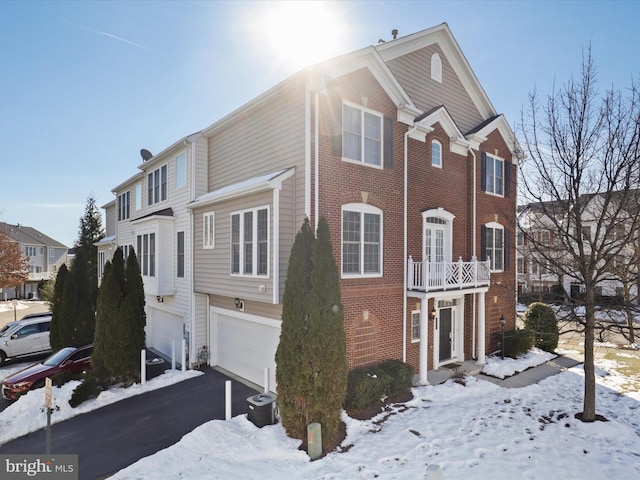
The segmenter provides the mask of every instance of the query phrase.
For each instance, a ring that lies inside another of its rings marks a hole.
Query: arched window
[[[439,141],[433,139],[432,144],[432,148],[431,152],[432,152],[431,156],[432,166],[442,168],[442,147]]]
[[[431,78],[437,82],[442,83],[442,63],[440,57],[438,53],[434,53],[431,58]]]

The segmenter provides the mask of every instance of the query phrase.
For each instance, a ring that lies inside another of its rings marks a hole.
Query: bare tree
[[[11,240],[5,233],[0,231],[0,288],[9,288],[21,285],[28,280],[29,267],[27,259],[23,255],[22,250],[19,243]]]
[[[597,91],[596,73],[589,47],[583,58],[580,78],[572,79],[559,89],[554,88],[541,104],[536,91],[530,94],[528,108],[523,110],[521,128],[527,158],[523,165],[520,185],[526,202],[535,206],[527,220],[534,228],[549,229],[553,238],[551,245],[544,245],[531,238],[531,247],[560,275],[580,286],[580,302],[584,307],[585,315],[574,318],[583,328],[585,340],[585,378],[583,411],[575,416],[585,421],[596,421],[595,374],[594,370],[595,308],[595,289],[598,283],[610,277],[611,263],[635,237],[635,232],[640,226],[639,200],[640,174],[639,144],[640,138],[640,93],[634,81],[624,93],[613,89],[601,94]]]

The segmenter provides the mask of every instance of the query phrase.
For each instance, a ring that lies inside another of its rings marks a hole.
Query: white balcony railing
[[[457,262],[438,262],[414,261],[410,255],[408,260],[407,271],[407,289],[428,292],[432,291],[462,289],[489,285],[490,279],[490,261],[479,261],[474,257],[471,261],[463,262],[461,256]]]
[[[55,272],[30,272],[28,275],[28,280],[31,281],[51,280],[55,276]]]

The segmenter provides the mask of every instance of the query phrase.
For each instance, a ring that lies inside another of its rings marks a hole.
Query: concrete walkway
[[[500,379],[489,375],[481,374],[482,366],[476,364],[475,361],[466,361],[461,364],[454,365],[427,372],[427,378],[430,385],[438,385],[444,383],[452,378],[459,372],[461,372],[468,376],[475,376],[480,379],[487,381],[506,388],[520,388],[535,384],[546,378],[566,370],[584,362],[582,354],[576,352],[568,354],[561,355],[536,367],[532,367],[522,372],[518,373],[504,379]]]

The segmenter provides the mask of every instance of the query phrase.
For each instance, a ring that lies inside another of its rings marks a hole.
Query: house
[[[256,384],[267,383],[275,390],[275,354],[280,334],[282,301],[290,251],[297,231],[306,216],[315,228],[321,215],[327,218],[340,277],[349,364],[352,369],[392,358],[401,359],[415,366],[420,383],[427,383],[427,371],[473,359],[483,365],[486,354],[498,350],[502,316],[508,329],[515,327],[515,198],[519,149],[506,119],[495,110],[445,23],[414,34],[373,46],[306,68],[198,133],[185,137],[155,156],[144,150],[140,171],[113,189],[114,199],[105,205],[106,237],[97,244],[100,266],[110,259],[117,246],[136,249],[146,290],[147,345],[169,356],[175,342],[185,338],[190,366],[202,360]]]
[[[596,244],[594,260],[599,280],[594,289],[597,302],[621,301],[626,295],[627,301],[638,300],[638,271],[640,248],[637,237],[629,234],[635,230],[638,191],[633,190],[629,192],[614,192],[609,195],[597,194],[583,194],[578,197],[580,224],[575,221],[573,214],[569,214],[570,202],[565,200],[539,202],[518,206],[517,261],[517,283],[518,293],[549,300],[578,299],[585,290],[572,252],[579,252],[578,241],[582,242],[587,261],[593,245]],[[610,200],[610,214],[602,215],[605,196]],[[619,210],[618,199],[630,205]],[[558,237],[560,230],[563,238]]]
[[[28,259],[29,269],[28,281],[14,289],[0,289],[3,300],[18,298],[38,298],[38,284],[42,281],[54,279],[59,267],[68,262],[68,247],[33,228],[19,224],[13,225],[0,221],[0,230],[11,240],[19,244],[24,257]]]
[[[515,225],[518,146],[506,120],[494,108],[446,24],[441,25],[323,62],[295,74],[200,132],[202,145],[206,145],[205,185],[188,205],[193,225],[193,327],[195,343],[209,348],[209,363],[260,385],[265,381],[265,367],[270,368],[270,386],[275,386],[275,353],[279,339],[284,285],[291,246],[305,215],[315,228],[321,215],[327,218],[340,277],[349,364],[352,369],[395,357],[414,365],[421,383],[427,383],[427,371],[474,359],[482,365],[486,355],[498,349],[502,316],[508,329],[515,329]],[[167,306],[163,303],[147,303],[155,309]],[[143,222],[133,226],[139,236]],[[147,173],[138,180],[146,185]],[[156,211],[154,223],[162,224]]]
[[[125,259],[133,248],[138,259],[144,284],[147,321],[146,332],[146,345],[169,358],[175,351],[179,362],[182,339],[186,339],[186,359],[191,365],[197,361],[198,349],[206,344],[206,324],[201,322],[199,331],[195,319],[206,316],[204,298],[193,293],[192,226],[191,214],[186,205],[206,192],[206,145],[198,132],[181,139],[156,155],[145,150],[141,150],[142,162],[138,166],[138,172],[113,188],[114,199],[101,207],[105,210],[105,237],[96,244],[98,252],[98,278],[102,277],[105,263],[111,260],[116,249],[121,246]]]

